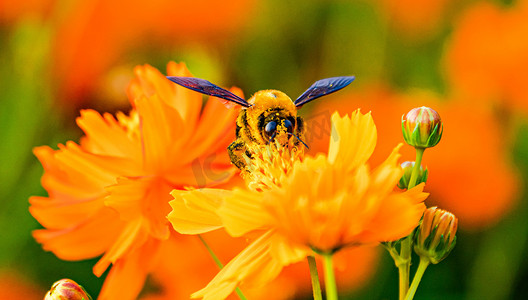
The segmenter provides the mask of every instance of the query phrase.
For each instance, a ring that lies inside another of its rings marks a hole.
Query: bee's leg
[[[245,150],[245,145],[243,141],[239,139],[238,139],[233,142],[227,147],[228,153],[231,161],[235,166],[241,170],[245,168],[246,164],[242,156],[242,154]]]

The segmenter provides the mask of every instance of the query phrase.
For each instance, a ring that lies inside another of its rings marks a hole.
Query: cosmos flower
[[[382,241],[396,240],[407,235],[416,227],[425,207],[423,201],[428,195],[422,192],[423,184],[405,192],[392,191],[403,173],[398,163],[400,145],[396,147],[384,163],[371,171],[367,162],[376,145],[376,129],[370,114],[364,115],[356,111],[350,116],[340,117],[337,113],[332,116],[333,131],[328,154],[299,159],[293,163],[291,169],[282,167],[289,164],[273,162],[299,157],[286,151],[278,152],[272,143],[267,149],[279,157],[270,156],[271,161],[261,166],[260,170],[276,178],[281,171],[281,180],[269,185],[267,189],[236,189],[232,191],[211,189],[184,191],[173,191],[172,211],[168,217],[175,229],[182,233],[195,234],[212,230],[224,226],[229,234],[236,237],[245,236],[252,238],[252,243],[225,266],[207,286],[192,296],[207,299],[225,299],[239,284],[243,287],[263,285],[275,278],[285,266],[303,260],[314,251],[321,253],[332,253],[346,247],[377,244]],[[194,215],[191,221],[190,214]]]
[[[374,163],[383,161],[385,155],[391,151],[394,144],[403,141],[400,124],[402,115],[414,107],[425,105],[434,108],[442,117],[445,132],[440,143],[425,152],[422,165],[428,168],[429,174],[425,190],[431,194],[426,203],[430,206],[436,205],[452,212],[459,218],[461,228],[473,230],[483,229],[494,224],[508,213],[515,204],[519,181],[517,173],[508,159],[506,141],[498,123],[488,102],[453,99],[444,99],[429,92],[417,90],[399,94],[378,86],[373,86],[363,91],[339,97],[334,100],[329,99],[324,103],[317,104],[312,116],[306,118],[307,129],[314,132],[309,144],[311,153],[326,152],[325,148],[330,138],[328,112],[336,110],[343,114],[352,112],[359,107],[364,110],[372,110],[378,128],[379,140],[376,152],[371,159]],[[414,160],[415,152],[413,147],[405,146],[401,150],[404,160]]]
[[[518,109],[528,113],[528,92],[525,84],[528,80],[528,40],[524,37],[528,36],[528,3],[524,1],[516,1],[514,5],[502,8],[498,4],[486,2],[477,2],[461,16],[457,23],[447,48],[445,63],[447,78],[454,92],[462,98],[481,99],[491,100],[502,104],[511,110]]]
[[[228,109],[216,98],[202,105],[202,95],[172,84],[158,70],[146,65],[135,68],[136,78],[129,84],[128,95],[133,108],[129,114],[118,113],[115,117],[109,114],[101,115],[93,110],[84,110],[76,121],[85,134],[79,145],[70,141],[54,150],[46,146],[35,148],[34,152],[45,168],[41,183],[48,193],[48,197],[31,197],[30,212],[45,228],[33,232],[34,237],[44,248],[65,260],[79,260],[102,256],[93,269],[95,275],[100,276],[112,265],[100,295],[99,299],[135,299],[142,287],[146,276],[155,266],[164,243],[178,235],[170,229],[166,216],[169,212],[170,190],[193,186],[211,186],[228,180],[235,171],[230,162],[225,149],[234,138],[236,109]],[[168,74],[174,76],[191,76],[184,64],[169,63]],[[239,89],[231,89],[235,93],[240,94]]]

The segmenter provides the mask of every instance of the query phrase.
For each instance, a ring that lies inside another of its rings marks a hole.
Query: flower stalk
[[[426,270],[430,263],[430,261],[426,259],[422,258],[420,258],[420,260],[419,265],[412,282],[411,287],[410,287],[404,300],[411,300],[413,299],[419,284]]]
[[[409,288],[409,280],[411,259],[412,237],[412,233],[411,235],[403,239],[401,243],[401,248],[400,252],[401,262],[398,266],[399,274],[399,299],[404,300]],[[416,157],[415,162],[409,182],[407,189],[413,188],[416,184],[416,180],[420,171],[421,162],[425,148],[416,148]]]
[[[412,172],[411,177],[409,181],[409,185],[406,189],[410,189],[412,188],[416,185],[416,181],[420,172],[420,169],[421,163],[425,149],[426,148],[415,148],[416,150],[416,157],[414,166]]]
[[[338,298],[337,288],[334,271],[333,264],[333,253],[325,253],[321,255],[323,256],[324,268],[325,281],[326,299],[328,300],[337,300]]]
[[[221,269],[224,267],[223,265],[217,256],[212,249],[200,234],[197,234],[198,237],[214,261],[217,266]],[[237,286],[235,290],[238,296],[241,300],[248,300],[238,286]]]
[[[399,299],[404,300],[405,296],[407,293],[409,285],[410,266],[411,260],[411,255],[412,239],[410,236],[403,239],[401,243],[400,261],[397,265],[399,273]]]
[[[309,267],[311,279],[313,294],[314,300],[322,300],[322,296],[320,284],[316,262],[315,257],[312,255],[308,256],[307,255],[307,259]]]

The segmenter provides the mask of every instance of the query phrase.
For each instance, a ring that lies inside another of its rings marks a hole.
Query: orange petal
[[[181,132],[185,132],[183,121],[178,112],[173,108],[165,104],[156,94],[148,98],[141,98],[136,100],[136,106],[140,117],[145,165],[146,170],[157,173],[162,173],[168,166],[167,160],[171,158],[170,151],[176,144],[180,144],[184,142],[180,137]]]
[[[42,229],[33,231],[33,235],[37,242],[43,245],[44,250],[51,251],[60,258],[64,260],[78,260],[92,258],[101,254],[109,248],[115,241],[123,229],[124,225],[118,218],[117,214],[111,209],[105,208],[94,214],[90,219],[85,222],[72,227],[59,230]]]
[[[133,140],[125,128],[110,114],[104,114],[104,117],[97,112],[92,110],[81,110],[81,116],[77,118],[77,125],[85,132],[86,136],[83,145],[85,149],[94,153],[104,155],[110,156],[125,157],[133,159],[138,159],[141,155],[141,145],[138,140]]]
[[[166,184],[161,178],[153,177],[141,177],[137,178],[118,178],[117,184],[108,188],[109,194],[105,201],[106,205],[118,211],[120,218],[125,221],[134,221],[139,218],[143,218],[142,224],[152,237],[163,240],[168,238],[169,234],[169,225],[166,216],[170,210],[168,203],[171,198],[169,194],[171,187]]]
[[[224,153],[227,146],[236,139],[235,133],[236,121],[237,116],[240,110],[239,108],[231,109],[226,108],[224,104],[219,99],[214,97],[210,97],[205,106],[200,118],[197,128],[189,142],[189,147],[195,149],[192,154],[196,157],[206,155],[220,148]],[[233,91],[241,94],[241,90],[237,89]]]
[[[63,229],[80,224],[93,218],[93,215],[103,208],[102,201],[102,197],[93,199],[89,198],[85,201],[75,201],[67,202],[53,198],[37,197],[32,197],[29,199],[30,205],[29,210],[32,216],[43,226],[49,229]]]
[[[93,271],[96,276],[101,276],[110,264],[115,264],[119,259],[123,258],[125,254],[137,248],[138,246],[143,244],[147,239],[147,235],[144,229],[144,226],[141,219],[137,219],[136,221],[128,222],[118,237],[114,239],[114,243],[110,248],[96,264],[93,268]]]
[[[137,298],[143,286],[147,275],[157,261],[158,257],[159,241],[151,239],[147,243],[118,260],[117,260],[106,278],[103,286],[98,298],[100,300],[133,299]]]

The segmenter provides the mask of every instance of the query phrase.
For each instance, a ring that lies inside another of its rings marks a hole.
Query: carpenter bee
[[[305,128],[303,119],[297,115],[297,109],[308,102],[339,90],[350,84],[356,78],[352,76],[345,76],[322,79],[316,82],[294,101],[281,91],[275,90],[262,90],[257,92],[247,101],[238,96],[203,79],[188,77],[173,77],[169,76],[168,79],[175,83],[192,90],[208,95],[218,97],[243,106],[236,122],[236,140],[228,146],[228,152],[232,163],[240,169],[244,170],[246,163],[242,156],[244,152],[250,158],[250,154],[246,150],[246,146],[250,143],[256,143],[260,145],[265,145],[275,140],[285,146],[292,138],[294,145],[302,144],[307,147],[303,141]]]

